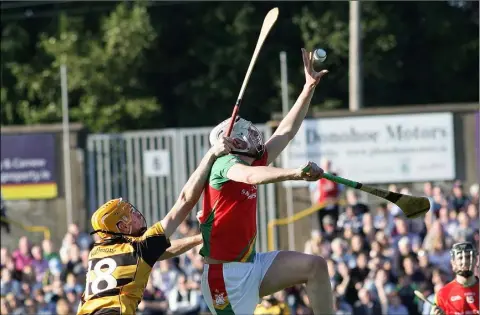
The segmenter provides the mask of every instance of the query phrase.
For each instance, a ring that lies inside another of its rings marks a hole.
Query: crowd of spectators
[[[413,291],[418,289],[431,300],[438,289],[453,279],[450,266],[449,249],[454,242],[471,241],[478,247],[479,238],[478,211],[479,185],[474,185],[466,192],[461,183],[455,182],[452,188],[447,189],[426,183],[423,192],[432,202],[432,210],[424,218],[406,220],[399,209],[390,204],[362,204],[353,191],[346,191],[347,203],[323,214],[318,229],[312,229],[311,237],[305,244],[305,252],[326,257],[332,286],[335,292],[335,305],[337,314],[365,315],[369,314],[410,315],[429,314],[429,304],[425,304],[415,298]],[[17,249],[10,251],[6,248],[1,247],[1,314],[74,314],[84,289],[89,250],[95,240],[72,223],[62,242],[56,246],[48,239],[39,244],[31,244],[25,236],[19,240]],[[147,285],[138,313],[143,315],[166,314],[187,315],[209,313],[200,291],[200,284],[203,264],[198,247],[177,258],[159,262],[154,267]],[[295,286],[262,299],[254,314],[310,314],[309,301],[303,286]],[[185,237],[199,233],[190,222],[184,222],[179,228],[173,238]],[[410,193],[404,187],[401,193]],[[390,186],[389,190],[396,190],[396,186]]]

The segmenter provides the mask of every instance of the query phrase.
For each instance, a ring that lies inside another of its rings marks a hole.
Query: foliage
[[[252,54],[265,13],[274,5],[267,2],[139,2],[95,3],[88,2],[46,3],[30,8],[19,5],[2,8],[2,45],[1,121],[3,125],[57,122],[61,120],[60,64],[67,65],[70,113],[72,121],[80,121],[96,132],[166,127],[212,125],[228,116],[236,99]],[[391,106],[395,105],[478,101],[478,2],[448,1],[442,2],[362,2],[362,50],[365,106]],[[322,2],[279,2],[280,17],[262,50],[245,95],[241,115],[257,122],[266,121],[272,112],[281,110],[279,83],[280,67],[278,53],[283,50],[287,52],[291,100],[295,99],[303,84],[300,48],[323,47],[328,53],[326,67],[331,71],[317,90],[313,103],[320,108],[348,107],[349,2]],[[18,13],[31,9],[28,18]]]

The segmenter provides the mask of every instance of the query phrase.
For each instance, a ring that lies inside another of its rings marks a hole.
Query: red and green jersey
[[[247,262],[252,262],[255,255],[255,248],[257,232],[256,214],[257,206],[257,186],[229,180],[226,175],[229,169],[237,163],[249,165],[236,155],[227,155],[217,159],[212,168],[207,186],[204,193],[203,206],[203,213],[199,215],[200,227],[204,243],[200,253],[203,257],[210,257],[217,260]],[[265,152],[260,159],[253,162],[252,166],[266,166],[268,156]]]

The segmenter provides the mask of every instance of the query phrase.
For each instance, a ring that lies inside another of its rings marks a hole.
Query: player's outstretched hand
[[[318,180],[323,177],[323,173],[324,173],[323,169],[319,167],[316,163],[312,162],[308,162],[303,166],[299,169],[299,178],[308,181],[314,181]]]
[[[229,154],[235,148],[233,143],[233,139],[227,137],[223,137],[212,147],[213,153],[216,157],[218,157]]]
[[[305,77],[306,81],[305,85],[315,86],[318,84],[323,76],[328,73],[328,70],[321,70],[320,72],[316,72],[313,67],[313,52],[307,52],[306,49],[302,48],[302,55],[304,66]]]
[[[445,313],[440,307],[436,306],[432,306],[432,309],[431,314],[436,315],[445,315]]]

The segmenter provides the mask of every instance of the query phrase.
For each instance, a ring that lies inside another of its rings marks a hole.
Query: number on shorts
[[[107,290],[115,288],[117,285],[117,280],[112,275],[117,266],[117,264],[115,260],[111,258],[104,258],[97,262],[93,268],[93,272],[95,275],[95,279],[90,283],[90,273],[92,270],[92,261],[89,261],[87,274],[86,295],[87,296],[90,294],[89,289],[90,284],[91,286],[91,294],[97,294]],[[99,284],[104,280],[107,284],[105,288],[100,289]],[[107,266],[107,270],[102,270],[103,266]]]

